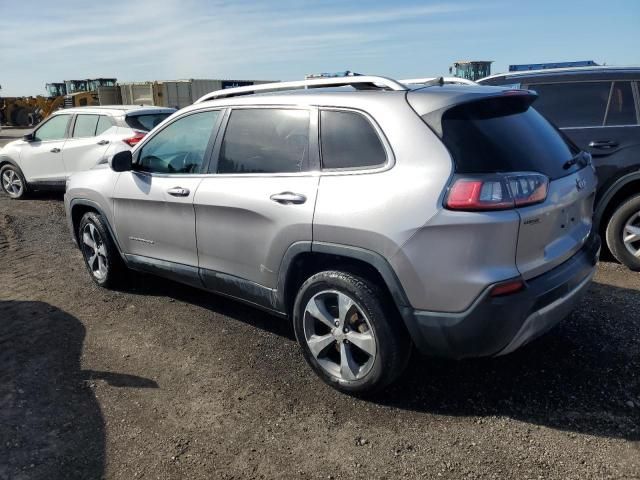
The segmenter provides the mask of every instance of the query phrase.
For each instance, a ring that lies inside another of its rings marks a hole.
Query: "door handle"
[[[291,192],[283,192],[271,195],[270,199],[278,203],[285,204],[302,204],[306,202],[306,196],[299,194]]]
[[[61,149],[56,147],[56,148],[51,149],[50,152],[53,153],[57,153],[61,152]]]
[[[107,140],[102,140],[98,142],[97,141],[97,145],[105,145],[109,144],[109,141]]]
[[[589,147],[599,149],[611,149],[616,147],[619,145],[618,142],[607,140],[605,141],[591,141],[588,145]]]
[[[186,197],[190,194],[190,190],[186,188],[180,187],[174,187],[167,190],[167,194],[177,197]]]

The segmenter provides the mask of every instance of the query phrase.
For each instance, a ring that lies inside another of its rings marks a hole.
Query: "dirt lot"
[[[602,263],[587,298],[575,314],[551,333],[509,357],[461,362],[438,361],[415,356],[403,380],[389,391],[365,402],[338,393],[321,383],[306,366],[286,322],[237,303],[164,280],[135,274],[128,289],[116,293],[93,286],[66,229],[61,195],[41,195],[26,201],[12,201],[0,194],[0,479],[109,478],[113,479],[286,478],[550,478],[567,479],[640,478],[640,276],[611,263]]]

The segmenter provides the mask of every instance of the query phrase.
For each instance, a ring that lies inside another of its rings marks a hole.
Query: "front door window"
[[[45,122],[41,127],[37,129],[34,136],[36,140],[41,141],[61,140],[65,138],[68,122],[72,115],[55,115]]]

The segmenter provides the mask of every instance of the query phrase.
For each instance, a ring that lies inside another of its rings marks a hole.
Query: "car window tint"
[[[610,92],[611,82],[573,82],[575,83],[539,84],[530,85],[529,89],[536,91],[540,97],[534,103],[534,108],[542,113],[559,127],[574,127],[597,126],[603,125],[605,112]]]
[[[87,137],[91,137],[95,135],[96,127],[99,119],[99,115],[83,115],[85,114],[76,116],[75,125],[73,131],[72,137],[77,138]]]
[[[561,133],[531,106],[531,96],[511,96],[491,97],[481,100],[460,104],[445,111],[441,118],[442,138],[455,162],[456,172],[468,174],[522,171],[540,172],[554,179],[568,175],[583,167],[577,163],[565,169],[565,163],[579,152],[572,144],[566,141]],[[429,114],[422,117],[430,124]]]
[[[180,118],[161,130],[142,147],[136,167],[137,170],[159,173],[200,173],[202,168],[205,154],[212,132],[219,114],[217,110],[197,113]]]
[[[126,124],[130,127],[137,130],[145,131],[149,131],[159,124],[164,120],[172,114],[170,113],[161,113],[157,114],[151,114],[135,115],[127,116],[125,119]]]
[[[310,116],[308,110],[288,109],[239,109],[232,112],[226,129],[219,156],[218,173],[287,173],[308,170]]]
[[[54,115],[35,132],[35,139],[43,141],[52,140],[56,140],[65,138],[66,129],[71,115]]]
[[[384,164],[386,160],[385,150],[375,130],[371,124],[363,115],[352,112],[332,111],[321,111],[321,130],[322,164],[324,169],[345,168],[357,168],[377,166]]]
[[[96,131],[95,135],[98,136],[102,134],[111,128],[113,125],[110,118],[108,116],[102,115],[99,118],[96,129]]]
[[[637,124],[637,120],[633,96],[630,82],[614,82],[605,125],[630,125]]]

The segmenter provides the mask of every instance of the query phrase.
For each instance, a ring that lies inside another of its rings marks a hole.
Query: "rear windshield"
[[[128,126],[134,129],[144,131],[149,131],[160,123],[169,116],[172,114],[170,113],[156,113],[154,114],[146,114],[131,116],[127,116],[125,120]]]
[[[569,141],[537,111],[529,105],[535,97],[514,95],[477,101],[456,106],[442,113],[439,128],[433,128],[438,132],[453,157],[457,173],[482,173],[528,171],[540,172],[553,179],[565,176],[581,168],[583,164],[575,163],[570,166],[564,165],[579,153],[579,149]],[[434,121],[434,113],[422,116],[429,125]]]

